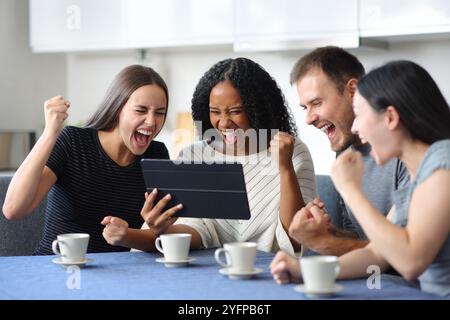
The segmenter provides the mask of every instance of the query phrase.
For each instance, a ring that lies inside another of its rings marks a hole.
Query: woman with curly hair
[[[314,169],[310,154],[305,144],[297,138],[295,125],[283,95],[275,80],[257,62],[244,58],[222,60],[210,68],[200,80],[193,95],[192,104],[192,113],[198,132],[203,134],[203,140],[184,148],[178,158],[189,161],[224,162],[240,162],[243,167],[251,214],[251,218],[247,220],[197,219],[180,218],[176,223],[189,226],[199,232],[203,247],[216,247],[228,242],[241,241],[256,241],[259,249],[265,251],[274,251],[279,248],[284,248],[293,253],[301,247],[289,237],[287,231],[295,213],[315,197],[316,191]]]
[[[316,190],[314,169],[308,147],[296,137],[296,129],[283,95],[275,80],[258,64],[246,58],[225,59],[212,66],[199,81],[192,98],[192,113],[198,132],[202,134],[202,140],[185,147],[180,153],[179,160],[187,162],[201,161],[211,163],[235,162],[242,163],[252,218],[245,220],[184,218],[170,219],[168,223],[161,224],[160,210],[154,212],[150,209],[142,213],[145,220],[144,229],[149,228],[146,233],[147,239],[134,248],[148,251],[154,249],[154,240],[160,233],[188,233],[192,235],[191,248],[208,248],[221,246],[225,243],[239,241],[252,241],[258,243],[258,249],[268,252],[275,252],[280,249],[293,253],[300,250],[300,245],[290,238],[287,231],[295,213],[316,196]],[[153,202],[157,194],[150,194],[148,202]],[[170,200],[162,198],[161,204]]]

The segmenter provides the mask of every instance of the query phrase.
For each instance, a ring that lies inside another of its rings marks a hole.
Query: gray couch
[[[45,199],[32,214],[24,219],[11,221],[6,219],[2,210],[0,217],[0,256],[7,256],[30,255],[33,253],[42,235],[43,229],[46,203]],[[11,179],[11,176],[0,176],[0,210],[3,206],[4,200],[7,189]]]

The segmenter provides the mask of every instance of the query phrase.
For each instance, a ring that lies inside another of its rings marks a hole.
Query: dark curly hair
[[[192,105],[192,116],[196,124],[201,123],[201,134],[213,127],[210,121],[209,106],[210,93],[213,87],[219,83],[228,80],[239,93],[243,103],[244,110],[249,120],[251,127],[256,130],[263,129],[277,129],[295,136],[297,135],[297,131],[296,126],[281,90],[274,79],[257,63],[249,59],[240,57],[241,58],[222,60],[211,67],[202,77],[196,87],[191,101]]]

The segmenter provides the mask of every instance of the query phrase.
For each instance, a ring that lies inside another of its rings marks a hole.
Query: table
[[[168,268],[154,260],[162,255],[157,253],[132,252],[88,254],[87,257],[95,260],[81,269],[71,268],[67,269],[51,262],[56,256],[34,256],[0,257],[0,299],[36,299],[45,300],[118,299],[126,300],[131,299],[186,300],[304,300],[306,296],[294,290],[295,284],[277,285],[272,279],[269,266],[274,254],[257,251],[256,267],[263,268],[263,272],[254,278],[245,280],[232,280],[219,273],[220,266],[214,260],[214,250],[196,250],[190,252],[190,256],[197,258],[191,265],[179,268]],[[418,289],[393,281],[388,276],[381,276],[381,289],[367,289],[366,279],[337,282],[344,286],[344,290],[329,299],[439,299],[439,297],[422,292]]]

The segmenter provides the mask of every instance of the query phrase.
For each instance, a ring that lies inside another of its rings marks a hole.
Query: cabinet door
[[[354,41],[358,41],[357,0],[336,1],[332,0],[263,0],[235,0],[235,49],[240,50],[251,50],[253,45],[257,50],[265,47],[275,49],[277,44],[284,41],[286,45],[292,43],[293,47],[300,46],[311,47],[317,45],[317,41],[331,44],[349,36]]]
[[[130,47],[159,47],[189,45],[228,44],[232,44],[232,38],[233,4],[232,0],[134,0],[128,1],[127,8],[129,17],[128,28],[128,38]]]
[[[30,0],[30,41],[33,51],[40,52],[47,51],[68,51],[102,49],[118,48],[122,48],[126,47],[126,10],[126,0]]]
[[[360,24],[361,36],[367,37],[374,36],[391,36],[435,33],[450,32],[450,1],[444,0],[360,0]]]

